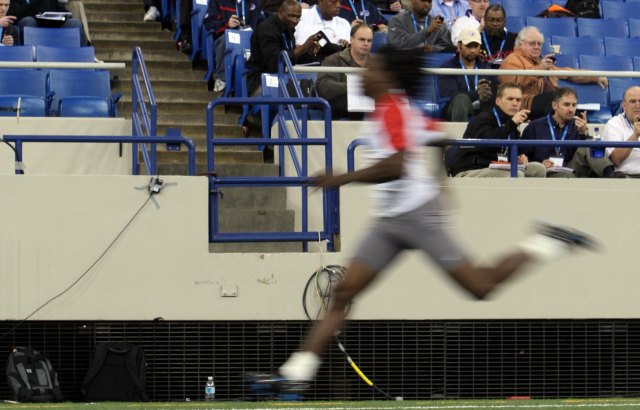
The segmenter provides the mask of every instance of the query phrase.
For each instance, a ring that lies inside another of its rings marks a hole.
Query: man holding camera
[[[631,86],[625,91],[622,103],[623,112],[615,116],[608,121],[602,136],[602,140],[607,141],[638,141],[640,136],[640,86]],[[615,167],[615,176],[623,178],[640,178],[640,148],[628,148],[616,147],[616,148],[606,148],[606,154]]]
[[[295,30],[295,38],[297,46],[304,45],[310,37],[315,37],[318,48],[317,54],[312,55],[312,61],[301,61],[302,63],[309,62],[321,62],[327,56],[344,49],[349,45],[351,26],[349,22],[343,18],[339,17],[340,9],[340,0],[319,0],[318,4],[308,9],[303,9],[301,18]]]
[[[404,11],[394,16],[390,19],[388,27],[389,43],[394,46],[401,49],[420,48],[426,53],[448,51],[453,51],[455,48],[450,38],[450,34],[442,16],[434,17],[429,15],[432,4],[432,0],[411,0],[411,5],[410,10]]]
[[[443,112],[443,117],[454,122],[467,122],[470,115],[478,114],[482,110],[492,108],[492,98],[494,94],[490,77],[469,74],[464,76],[452,75],[442,75],[438,77],[439,83],[440,96],[450,98],[449,102]],[[466,70],[479,69],[488,69],[492,67],[480,58],[481,36],[476,28],[466,28],[460,34],[458,44],[458,52],[453,59],[442,64],[440,68],[461,68]]]

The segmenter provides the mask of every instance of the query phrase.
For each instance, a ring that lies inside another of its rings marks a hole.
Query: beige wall
[[[534,268],[495,293],[488,301],[474,302],[453,285],[423,255],[411,251],[403,255],[370,290],[361,296],[353,308],[354,319],[491,319],[514,318],[636,318],[640,316],[640,278],[635,257],[640,231],[636,218],[640,202],[639,180],[468,180],[448,179],[454,212],[453,228],[475,261],[491,261],[525,237],[533,220],[538,218],[570,224],[593,233],[605,245],[599,253],[583,252]],[[165,176],[167,187],[147,205],[106,255],[76,286],[37,313],[32,319],[78,319],[145,320],[162,317],[168,320],[275,320],[304,318],[300,301],[305,281],[322,264],[346,264],[368,221],[367,187],[356,185],[341,188],[342,253],[319,253],[316,244],[310,244],[311,254],[212,254],[208,252],[207,213],[207,180],[203,177]],[[39,176],[32,173],[23,176],[1,175],[0,228],[0,319],[22,319],[70,285],[88,269],[147,199],[147,191],[136,189],[148,183],[147,177],[117,176]],[[335,125],[336,153],[355,135],[354,130]],[[345,169],[343,158],[336,154],[336,168]],[[317,204],[321,196],[312,193],[311,201]]]

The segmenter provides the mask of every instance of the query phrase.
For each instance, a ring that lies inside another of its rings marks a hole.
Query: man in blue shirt
[[[586,114],[583,110],[580,116],[576,115],[577,95],[575,91],[569,88],[560,88],[555,91],[552,103],[553,114],[549,114],[532,121],[523,132],[522,139],[543,140],[583,140],[588,138]],[[547,169],[547,177],[563,177],[567,178],[596,176],[601,177],[613,177],[613,166],[609,158],[592,158],[589,149],[585,147],[575,148],[576,147],[540,146],[530,148],[527,155],[531,160],[542,163]]]
[[[454,75],[442,75],[438,77],[440,97],[451,98],[443,112],[443,118],[456,122],[467,122],[470,115],[474,115],[485,109],[490,109],[493,105],[495,85],[488,76],[480,76],[475,73],[462,76]],[[481,69],[490,69],[491,66],[480,59],[481,37],[477,29],[473,28],[464,28],[459,36],[458,47],[459,52],[449,61],[443,63],[440,68],[460,68],[468,70]]]
[[[466,13],[469,8],[468,0],[434,0],[432,4],[432,8],[429,14],[434,18],[440,16],[442,17],[449,30],[451,30],[451,27],[459,17],[465,16]]]

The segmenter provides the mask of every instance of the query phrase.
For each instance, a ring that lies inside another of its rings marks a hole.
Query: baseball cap
[[[458,37],[458,41],[462,42],[465,46],[471,43],[475,43],[482,44],[481,38],[480,34],[477,29],[473,28],[464,28]]]

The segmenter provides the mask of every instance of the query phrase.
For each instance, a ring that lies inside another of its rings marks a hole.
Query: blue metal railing
[[[339,232],[339,212],[337,200],[337,189],[324,189],[323,194],[323,225],[322,232],[308,232],[308,221],[307,184],[310,179],[307,173],[306,146],[325,146],[325,171],[332,172],[332,162],[331,110],[326,100],[318,98],[275,98],[253,97],[251,98],[219,98],[210,102],[207,108],[207,163],[209,175],[210,199],[210,242],[264,242],[277,241],[302,242],[305,246],[307,241],[328,240],[327,249],[334,250],[335,237]],[[302,217],[301,232],[274,232],[220,233],[218,219],[218,195],[220,186],[232,187],[249,186],[263,186],[272,187],[283,186],[302,187]],[[266,136],[259,138],[233,138],[215,139],[214,130],[214,110],[217,105],[242,105],[251,104],[273,106],[311,104],[322,107],[324,122],[324,138],[308,138],[306,132],[306,118],[302,119],[304,134],[297,138],[290,138],[287,131],[287,123],[283,116],[279,116],[279,138],[271,139]],[[284,154],[283,146],[300,146],[304,151],[301,164],[296,167],[296,177],[285,177],[284,156],[280,155],[280,177],[227,177],[215,175],[215,146],[229,146],[231,145],[249,146],[274,145],[281,148],[280,153]]]
[[[517,177],[518,168],[517,167],[518,147],[556,146],[577,147],[585,147],[603,149],[609,147],[615,148],[620,147],[640,148],[640,141],[611,141],[589,140],[556,141],[548,140],[515,140],[493,139],[451,139],[446,141],[446,144],[452,146],[467,146],[471,147],[484,146],[497,146],[508,147],[509,151],[511,167],[510,169],[511,177]],[[366,139],[355,139],[349,146],[347,150],[347,166],[349,173],[355,169],[355,149],[360,146],[368,144]]]
[[[140,47],[135,47],[132,54],[132,65],[131,69],[132,73],[131,81],[132,89],[132,135],[135,137],[155,137],[157,134],[157,105],[144,59]],[[169,142],[164,140],[155,142],[150,142],[148,149],[144,141],[140,140],[137,144],[135,141],[132,145],[132,174],[137,175],[138,171],[138,158],[139,144],[141,145],[143,158],[148,175],[155,175],[157,172],[156,164],[157,156],[157,143]],[[144,94],[140,83],[139,72],[141,72],[149,105],[149,110],[147,107]]]
[[[154,144],[167,142],[177,144],[182,144],[186,146],[188,150],[188,175],[195,175],[195,145],[190,139],[181,136],[171,137],[148,137],[126,136],[71,136],[49,135],[6,135],[1,138],[6,142],[14,142],[16,168],[15,174],[23,174],[21,165],[23,157],[23,143],[49,143],[53,142],[66,143],[150,143]]]

